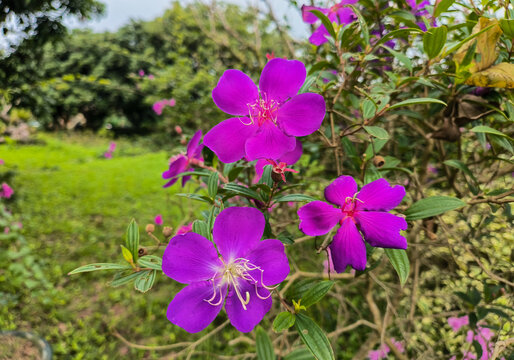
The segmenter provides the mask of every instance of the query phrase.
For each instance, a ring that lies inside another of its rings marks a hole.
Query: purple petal
[[[219,252],[226,263],[234,259],[244,257],[251,249],[257,246],[263,234],[265,225],[265,220],[263,214],[258,210],[254,208],[244,207],[230,207],[222,211],[218,216],[215,221],[213,229],[213,238]]]
[[[341,226],[338,230],[330,247],[334,269],[339,273],[344,272],[348,265],[357,270],[363,271],[366,266],[366,249],[365,244],[353,220],[349,217],[346,217]]]
[[[213,102],[224,112],[233,115],[239,115],[241,116],[249,114],[248,106],[246,105],[255,103],[259,97],[258,90],[252,79],[242,72],[238,70],[231,69],[225,71],[218,82],[217,86],[212,91]]]
[[[320,127],[325,115],[325,100],[321,95],[312,93],[298,94],[279,108],[277,116],[277,122],[287,134],[295,136],[306,136],[311,134]]]
[[[174,159],[169,165],[169,169],[167,171],[163,172],[162,177],[164,179],[172,179],[166,183],[163,187],[166,188],[174,184],[178,179],[176,176],[185,171],[187,166],[187,159],[184,155],[180,155]]]
[[[212,243],[201,235],[192,232],[181,235],[178,235],[172,238],[164,251],[162,263],[162,271],[169,277],[181,283],[189,283],[211,279],[223,265],[218,257],[216,250]]]
[[[306,70],[304,64],[297,60],[288,60],[280,58],[276,58],[269,61],[265,66],[261,74],[259,85],[262,97],[271,100],[275,100],[282,102],[297,94],[304,82],[306,77]]]
[[[405,191],[404,187],[400,185],[392,186],[385,179],[381,178],[374,181],[362,187],[362,188],[357,196],[358,201],[357,201],[356,206],[357,210],[378,211],[390,211],[400,204],[405,195]]]
[[[245,333],[252,331],[256,325],[260,322],[266,313],[271,309],[272,301],[269,291],[264,288],[255,288],[255,286],[243,280],[239,280],[239,291],[244,296],[248,291],[250,298],[245,310],[235,292],[234,289],[230,289],[226,302],[225,309],[232,325],[239,331]],[[258,291],[261,297],[267,297],[266,299],[262,299],[257,296],[256,291]]]
[[[404,218],[384,212],[359,211],[354,214],[366,241],[371,245],[375,247],[405,249],[407,248],[407,243],[406,238],[400,235],[400,230],[407,230],[407,223]]]
[[[298,211],[298,215],[300,219],[299,229],[309,236],[316,236],[326,234],[336,225],[343,215],[341,211],[329,204],[322,201],[313,201],[301,207]]]
[[[328,41],[327,38],[330,35],[324,25],[320,25],[312,34],[309,38],[309,40],[313,45],[318,46],[322,45],[323,44]]]
[[[296,138],[296,143],[295,147],[292,151],[288,152],[282,156],[281,156],[279,160],[280,162],[284,162],[289,165],[293,165],[294,164],[299,160],[303,153],[303,146],[300,140]]]
[[[325,188],[325,196],[326,200],[333,204],[338,205],[342,207],[348,197],[352,198],[357,191],[357,185],[353,177],[343,175],[334,180],[330,185]]]
[[[351,23],[357,19],[357,17],[351,8],[342,8],[337,11],[337,15],[339,20],[339,24],[345,25]]]
[[[194,135],[189,142],[187,146],[187,151],[186,153],[189,158],[194,158],[198,159],[201,155],[201,153],[203,146],[199,145],[202,135],[202,131],[198,130]]]
[[[239,160],[245,156],[245,144],[249,138],[254,135],[258,128],[255,124],[251,124],[251,119],[244,117],[242,118],[230,118],[223,121],[215,126],[205,135],[203,143],[217,155],[220,160],[225,163],[230,163]]]
[[[187,176],[182,176],[182,187],[184,187],[187,182],[191,179],[191,175],[185,175]],[[187,171],[192,171],[195,169],[191,168],[189,169],[185,170]]]
[[[259,180],[262,176],[263,172],[265,166],[271,164],[265,159],[260,159],[256,162],[255,167],[255,171],[258,178]]]
[[[313,10],[317,10],[325,14],[329,13],[328,12],[328,9],[312,6],[303,5],[301,9],[302,13],[302,17],[303,21],[307,23],[312,24],[318,21],[319,21],[319,18],[309,11]]]
[[[212,298],[214,291],[213,286],[211,282],[204,281],[191,284],[182,289],[174,298],[169,305],[167,311],[167,317],[169,321],[187,331],[191,333],[196,333],[206,328],[216,317],[223,306],[223,299],[218,306],[212,305],[206,301]],[[219,296],[224,296],[226,292],[226,286],[224,286],[216,301],[219,299]]]
[[[290,269],[287,257],[285,253],[284,246],[280,240],[270,239],[262,241],[245,256],[245,259],[249,260],[250,263],[260,268],[260,270],[251,271],[251,275],[261,284],[261,280],[264,285],[271,286],[280,283],[286,278],[290,271]]]
[[[295,138],[287,135],[271,122],[266,122],[258,129],[260,130],[246,142],[246,152],[247,158],[251,161],[262,158],[269,159],[276,159],[293,150],[296,144]]]

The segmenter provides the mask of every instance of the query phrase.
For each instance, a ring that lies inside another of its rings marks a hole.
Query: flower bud
[[[140,247],[138,250],[138,256],[141,257],[148,254],[147,249],[143,247]]]
[[[377,155],[373,157],[373,164],[376,166],[374,167],[381,168],[385,163],[385,159],[381,156],[379,155]]]
[[[165,237],[167,238],[171,236],[173,232],[173,228],[171,227],[165,226],[167,227],[164,227],[162,232]]]
[[[152,224],[147,224],[145,230],[145,231],[149,233],[153,233],[155,230],[155,226]]]
[[[272,171],[271,173],[271,177],[274,182],[279,183],[283,181],[282,177],[283,175],[279,173]]]

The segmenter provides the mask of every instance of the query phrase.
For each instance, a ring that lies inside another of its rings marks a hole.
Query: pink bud
[[[162,215],[160,214],[158,214],[155,218],[154,220],[156,225],[163,225]]]
[[[177,134],[181,135],[183,131],[181,127],[178,125],[176,125],[175,128],[174,128]]]

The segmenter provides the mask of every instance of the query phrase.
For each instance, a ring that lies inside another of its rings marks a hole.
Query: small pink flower
[[[405,350],[403,343],[400,341],[396,341],[396,339],[395,338],[391,338],[391,341],[396,348],[397,348],[400,353],[403,353]]]
[[[453,330],[454,332],[458,332],[463,326],[467,326],[469,323],[469,319],[467,315],[460,317],[451,317],[447,320],[449,325]]]
[[[378,350],[374,350],[369,352],[368,355],[369,359],[372,360],[377,360],[386,359],[387,357],[387,355],[390,351],[389,347],[385,344],[383,344]]]
[[[8,234],[10,232],[10,228],[9,227],[5,227],[4,230],[4,234]]]
[[[10,186],[4,182],[3,184],[2,182],[2,189],[0,192],[0,197],[9,198],[13,195],[14,192]]]
[[[154,112],[158,115],[162,115],[163,110],[165,106],[165,105],[162,100],[154,103],[152,107]]]
[[[21,222],[18,222],[14,224],[19,228],[17,229],[22,229],[23,228],[23,224]]]
[[[153,75],[148,75],[148,79],[150,80],[154,80],[155,78],[155,76]]]
[[[5,165],[5,163],[3,159],[0,159],[0,165]]]
[[[180,226],[177,230],[176,235],[180,235],[188,233],[192,231],[192,229],[193,223],[188,223],[190,224]]]
[[[144,70],[140,69],[138,73],[140,77],[143,77],[145,74]]]
[[[183,132],[182,128],[178,125],[176,125],[174,129],[177,134],[181,135]]]
[[[112,157],[112,153],[110,152],[106,152],[105,154],[104,152],[104,157],[108,159],[111,159]]]
[[[173,107],[176,105],[176,100],[173,98],[169,99],[167,102],[168,106]]]
[[[155,218],[154,220],[156,225],[163,225],[162,215],[160,214],[158,214]]]
[[[116,148],[116,144],[115,142],[111,142],[109,145],[108,151],[112,153]]]

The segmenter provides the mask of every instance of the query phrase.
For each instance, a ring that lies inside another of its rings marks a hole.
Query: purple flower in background
[[[387,354],[390,352],[390,348],[385,344],[384,344],[377,350],[369,351],[368,356],[370,360],[378,360],[385,359],[387,358]],[[405,350],[402,342],[396,340],[395,338],[390,339],[393,344],[398,350],[399,352],[403,353]]]
[[[192,231],[192,229],[193,223],[188,223],[190,224],[179,226],[179,228],[177,230],[176,235],[180,235],[185,234]]]
[[[276,58],[269,61],[265,66],[261,74],[258,88],[248,76],[241,71],[232,69],[225,71],[212,93],[214,103],[223,111],[229,114],[237,116],[225,120],[215,126],[205,135],[204,144],[212,150],[222,162],[227,163],[235,162],[246,156],[247,160],[266,159],[277,159],[289,152],[293,151],[296,145],[296,136],[305,136],[311,134],[319,128],[325,115],[325,101],[321,95],[312,93],[297,94],[306,79],[306,70],[304,65],[301,61]]]
[[[149,75],[148,76],[149,81],[150,80],[154,80],[155,78],[155,76],[151,74]]]
[[[447,319],[448,325],[452,328],[454,332],[458,332],[463,326],[467,326],[469,323],[469,319],[467,315],[460,317],[451,317]]]
[[[429,0],[423,0],[417,4],[417,0],[405,0],[411,9],[411,13],[415,16],[417,17],[421,17],[429,15],[429,13],[427,9],[424,8],[429,5],[431,5],[430,4]],[[415,23],[420,27],[421,30],[426,31],[427,31],[427,27],[423,21],[419,21]],[[436,26],[435,20],[436,19],[432,19],[432,26]]]
[[[320,20],[314,14],[309,11],[314,10],[318,10],[327,16],[331,22],[335,22],[341,25],[346,25],[351,23],[357,19],[357,18],[352,9],[343,6],[349,4],[354,4],[358,2],[358,0],[344,0],[329,8],[325,8],[303,5],[302,8],[302,17],[304,22],[311,24],[315,23]],[[327,38],[329,35],[328,31],[324,25],[320,25],[313,33],[308,40],[314,45],[319,46],[328,41]]]
[[[0,159],[0,165],[5,165],[5,163],[3,159]]]
[[[143,77],[145,74],[144,70],[140,69],[138,72],[138,75],[141,77]]]
[[[171,179],[162,187],[166,188],[174,184],[178,179],[178,175],[184,172],[194,170],[192,166],[203,162],[202,151],[203,145],[199,144],[202,136],[201,129],[194,134],[188,144],[186,154],[180,154],[171,158],[169,164],[169,169],[162,174],[163,179]],[[182,187],[192,177],[188,175],[182,177]]]
[[[259,210],[252,208],[231,207],[222,211],[215,220],[213,231],[213,243],[197,233],[190,233],[173,237],[164,252],[162,266],[163,272],[172,279],[188,285],[179,292],[170,303],[167,312],[167,318],[174,324],[191,333],[202,331],[212,322],[225,304],[225,310],[233,326],[241,332],[250,332],[262,319],[272,306],[271,290],[286,278],[290,270],[283,244],[279,240],[271,239],[261,241],[265,225],[265,218]]]
[[[292,165],[296,163],[300,158],[303,152],[303,148],[302,144],[300,140],[296,139],[296,146],[292,151],[285,154],[279,159],[275,159],[279,164],[283,163],[288,165]],[[270,159],[259,159],[255,165],[256,177],[253,182],[258,182],[262,176],[265,166],[271,164]],[[285,178],[284,181],[285,183]]]
[[[6,183],[4,183],[6,182],[2,183],[0,193],[0,198],[3,197],[9,199],[14,193],[13,189]]]
[[[176,104],[176,100],[173,98],[169,99],[163,99],[158,101],[154,103],[152,107],[154,112],[158,115],[162,115],[162,113],[165,107],[167,106],[174,107]]]
[[[154,221],[156,225],[163,225],[163,221],[162,216],[163,215],[159,214],[155,217]]]
[[[329,203],[321,201],[313,201],[301,207],[298,211],[300,222],[299,228],[306,234],[312,236],[324,235],[338,224],[340,225],[330,246],[333,261],[336,272],[343,273],[348,265],[357,270],[364,270],[366,266],[366,249],[363,237],[372,247],[407,249],[406,239],[399,232],[407,229],[407,223],[404,218],[388,213],[392,209],[399,205],[405,195],[405,190],[401,185],[392,186],[384,179],[378,179],[366,185],[358,192],[355,180],[350,176],[340,176],[325,189],[325,198]]]

